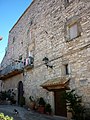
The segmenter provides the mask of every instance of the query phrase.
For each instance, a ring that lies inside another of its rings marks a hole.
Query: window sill
[[[74,40],[82,36],[80,35],[82,34],[78,35],[77,37],[70,39],[66,40],[66,42],[69,42]]]

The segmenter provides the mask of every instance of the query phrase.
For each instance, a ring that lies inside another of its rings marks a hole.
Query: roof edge
[[[36,0],[33,0],[29,6],[27,8],[22,14],[16,22],[9,32],[10,33],[14,27],[15,27],[22,17],[28,10],[35,1]]]

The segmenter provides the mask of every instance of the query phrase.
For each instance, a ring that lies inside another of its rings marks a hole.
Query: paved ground
[[[61,117],[54,116],[50,116],[42,114],[40,114],[36,112],[30,110],[29,112],[27,109],[21,107],[8,105],[0,105],[0,114],[2,112],[6,115],[8,115],[14,117],[14,120],[67,120],[65,118]],[[20,113],[17,115],[15,114],[14,109],[15,109]]]

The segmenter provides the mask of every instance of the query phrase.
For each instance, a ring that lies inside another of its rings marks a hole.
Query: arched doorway
[[[18,105],[20,105],[21,99],[22,98],[24,93],[23,89],[23,85],[22,81],[19,81],[18,86]]]

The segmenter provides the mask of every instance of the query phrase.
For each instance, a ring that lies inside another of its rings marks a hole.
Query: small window
[[[29,51],[29,56],[33,56],[33,51]]]
[[[80,18],[79,20],[78,16],[74,16],[74,17],[68,20],[65,25],[65,30],[66,28],[65,33],[65,37],[66,41],[69,41],[80,36],[81,34],[82,29],[80,23]]]
[[[64,3],[69,3],[69,0],[63,0],[66,2]]]
[[[76,38],[78,35],[78,28],[77,23],[74,24],[69,27],[69,38],[72,39]]]
[[[62,62],[61,71],[62,76],[69,76],[71,74],[71,70],[70,65],[67,60],[63,60]]]
[[[13,42],[12,43],[16,42],[15,41],[15,37],[13,37]]]
[[[31,56],[33,56],[34,52],[35,46],[34,42],[30,44],[28,48],[28,57]]]
[[[69,5],[69,0],[64,0],[64,4],[65,8]]]
[[[68,75],[69,75],[69,67],[67,63],[65,66],[65,74]]]

